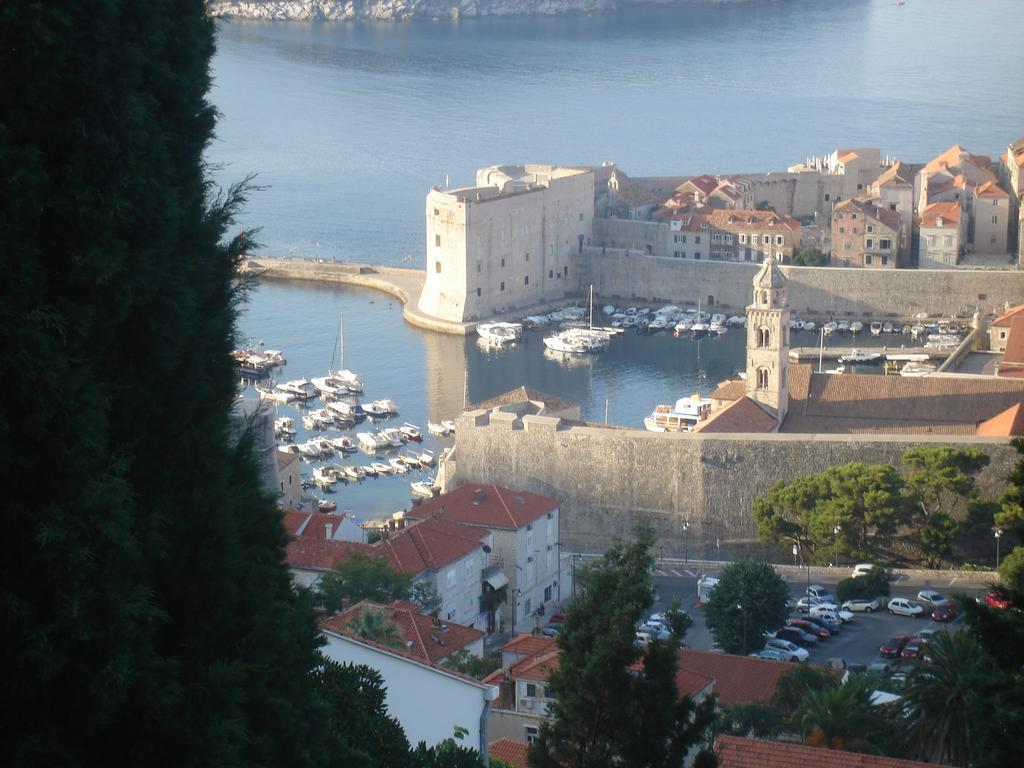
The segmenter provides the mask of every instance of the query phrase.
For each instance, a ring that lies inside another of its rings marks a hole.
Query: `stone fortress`
[[[461,324],[498,317],[511,317],[584,294],[591,285],[599,298],[723,307],[739,310],[750,301],[750,279],[768,253],[783,262],[791,311],[807,317],[875,317],[908,318],[922,312],[937,316],[970,317],[976,310],[995,311],[1024,297],[1024,271],[1009,267],[1008,254],[997,280],[990,269],[860,269],[836,267],[797,267],[785,263],[800,245],[827,239],[834,207],[855,199],[893,214],[899,247],[909,249],[916,238],[918,218],[920,202],[948,206],[961,200],[965,223],[972,199],[981,212],[983,177],[996,178],[986,159],[955,146],[928,164],[915,167],[886,158],[875,148],[839,149],[824,157],[810,158],[784,172],[725,176],[631,178],[613,164],[573,168],[543,165],[502,165],[478,170],[475,187],[449,190],[432,189],[427,196],[427,274],[418,309],[424,316]],[[1023,140],[1011,144],[1000,165],[1011,204],[997,216],[1007,234],[996,238],[981,224],[964,228],[982,251],[990,240],[1017,254],[1024,244],[1020,236]],[[973,182],[961,169],[979,175]]]
[[[1024,380],[971,376],[940,376],[921,378],[854,374],[828,375],[789,361],[788,279],[770,256],[752,280],[752,300],[747,308],[746,380],[722,383],[711,396],[717,408],[691,433],[657,433],[583,423],[571,405],[523,388],[470,409],[459,418],[455,448],[442,469],[446,488],[466,482],[497,482],[560,499],[562,512],[562,544],[580,551],[601,551],[613,534],[626,534],[641,520],[655,526],[661,555],[719,558],[750,550],[757,540],[751,512],[754,502],[776,482],[852,461],[898,464],[901,453],[921,444],[978,447],[993,459],[979,480],[984,492],[998,493],[1018,455],[1006,439],[1017,432],[1017,414],[1024,399]]]

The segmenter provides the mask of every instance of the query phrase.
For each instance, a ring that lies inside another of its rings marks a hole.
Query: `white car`
[[[819,601],[823,601],[830,602],[834,599],[830,592],[824,586],[813,584],[808,586],[805,592],[808,597],[812,597]]]
[[[925,609],[920,605],[906,598],[894,598],[888,602],[888,609],[891,614],[912,617],[916,618],[925,613]]]
[[[790,641],[778,638],[772,638],[765,641],[765,649],[772,649],[780,651],[787,655],[788,661],[806,661],[809,657],[809,652],[805,649],[800,647]]]
[[[877,598],[866,599],[864,598],[858,598],[845,601],[840,608],[845,611],[870,613],[879,609],[883,606]]]
[[[839,610],[840,606],[833,602],[811,597],[803,597],[794,604],[795,609],[802,613],[806,613],[813,608],[823,608],[827,610]]]
[[[933,606],[948,602],[948,598],[935,590],[926,589],[918,592],[916,599],[921,602]]]
[[[820,604],[810,608],[809,615],[813,618],[822,618],[829,619],[837,623],[841,622],[846,623],[853,620],[854,614],[848,610],[844,610],[833,604]]]
[[[865,575],[875,568],[874,564],[864,563],[859,563],[854,566],[851,573],[851,577],[859,577]]]

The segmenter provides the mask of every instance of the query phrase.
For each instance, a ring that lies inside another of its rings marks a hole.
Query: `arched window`
[[[767,368],[759,368],[757,371],[757,389],[768,389],[769,371]]]
[[[768,291],[762,291],[761,296],[761,303],[766,306],[768,305],[769,301],[769,295]]]
[[[757,328],[756,342],[758,348],[768,348],[770,345],[770,337],[771,333],[769,328],[764,327]]]

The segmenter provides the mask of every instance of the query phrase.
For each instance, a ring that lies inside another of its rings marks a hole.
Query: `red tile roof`
[[[719,768],[794,768],[800,766],[813,766],[817,768],[934,768],[934,764],[898,759],[889,757],[813,747],[788,742],[770,741],[723,735],[716,740],[716,750]]]
[[[545,653],[556,647],[556,642],[555,638],[539,635],[521,634],[516,636],[502,647],[502,652],[526,656]]]
[[[426,519],[419,523],[408,527],[402,532],[389,534],[388,538],[373,546],[374,550],[386,556],[395,569],[413,576],[426,571],[438,571],[462,558],[483,546],[481,539],[487,535],[478,529],[444,519]]]
[[[1018,403],[979,425],[977,431],[978,436],[1016,436],[1024,434],[1024,405]]]
[[[746,396],[746,385],[745,381],[739,380],[730,380],[720,383],[714,391],[709,396],[712,400],[732,401]]]
[[[798,220],[791,217],[778,214],[772,211],[748,210],[738,209],[734,210],[724,209],[718,209],[705,214],[710,226],[729,231],[746,231],[750,229],[764,230],[766,226],[794,231],[799,231],[801,226]]]
[[[994,327],[1010,327],[1014,318],[1024,313],[1024,303],[1007,310],[996,318],[990,325]]]
[[[370,545],[343,541],[331,541],[311,536],[301,536],[293,539],[287,546],[285,561],[289,566],[302,569],[328,571],[349,558],[354,552],[361,551],[370,556],[383,556]]]
[[[499,739],[489,743],[489,757],[513,768],[527,768],[528,764],[527,760],[528,744],[507,739]]]
[[[286,530],[293,536],[300,535],[313,516],[311,513],[292,509],[288,509],[283,514],[283,520]]]
[[[412,508],[408,514],[416,518],[441,517],[449,521],[491,529],[517,530],[559,508],[559,502],[550,498],[524,491],[515,491],[492,484],[466,483],[451,491]]]
[[[975,191],[975,195],[980,198],[1008,198],[1009,194],[992,181],[987,181],[977,187]]]
[[[953,201],[945,201],[929,204],[920,215],[920,227],[947,226],[959,223],[961,214],[960,203]]]
[[[1010,324],[1010,329],[1006,340],[1006,344],[1003,356],[1003,363],[1024,363],[1024,315],[1017,315],[1012,318]]]
[[[777,419],[769,414],[757,403],[746,395],[733,401],[729,404],[711,415],[709,419],[697,425],[692,431],[702,433],[768,433],[777,427]]]
[[[705,195],[710,194],[719,184],[718,179],[709,175],[704,175],[693,177],[682,183],[676,190],[679,191],[690,184]]]
[[[364,641],[353,628],[365,611],[381,612],[396,627],[399,638],[399,647],[389,649],[395,652],[432,665],[454,652],[483,637],[484,633],[473,628],[447,621],[443,622],[421,614],[416,605],[399,601],[386,606],[368,601],[363,601],[321,623],[323,629]]]
[[[688,649],[679,649],[679,667],[688,671],[713,678],[720,705],[770,700],[780,676],[788,670],[798,668],[796,664],[766,660],[749,657],[699,651]]]
[[[902,161],[898,161],[878,177],[872,186],[876,189],[886,186],[909,186],[913,183],[906,165]]]

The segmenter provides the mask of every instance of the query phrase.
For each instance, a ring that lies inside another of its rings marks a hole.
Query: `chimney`
[[[333,529],[333,523],[329,522],[325,524],[326,537],[327,541],[332,539]]]

